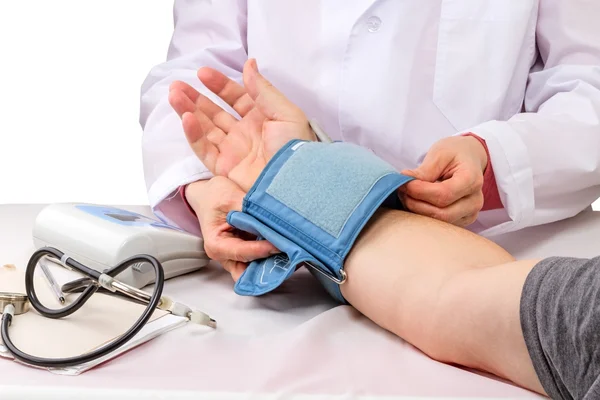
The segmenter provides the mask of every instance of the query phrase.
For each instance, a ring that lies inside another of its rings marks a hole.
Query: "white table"
[[[336,397],[403,398],[541,398],[532,393],[492,378],[433,361],[408,344],[379,328],[349,307],[336,306],[307,272],[300,271],[276,293],[258,299],[234,295],[231,278],[217,266],[211,265],[199,272],[167,281],[165,292],[187,303],[205,310],[218,319],[219,327],[216,331],[190,325],[168,333],[108,363],[77,377],[56,376],[46,371],[29,368],[7,360],[0,360],[0,399],[47,399],[162,398],[175,399],[226,398],[247,398],[250,394],[273,397],[332,398]],[[500,238],[496,241],[520,258],[554,255],[593,256],[600,252],[600,212],[589,211],[567,221],[531,229]],[[23,269],[33,249],[31,230],[34,219],[43,206],[0,206],[0,264],[12,263]],[[147,207],[123,207],[149,216]]]

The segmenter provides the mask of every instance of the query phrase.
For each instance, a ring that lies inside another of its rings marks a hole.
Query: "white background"
[[[11,1],[1,0],[0,5],[0,203],[43,203],[76,201],[109,204],[148,204],[143,176],[141,152],[141,128],[138,121],[140,85],[151,68],[165,59],[173,27],[172,0],[45,0]]]
[[[140,85],[151,68],[165,59],[172,30],[172,0],[40,0],[18,1],[0,1],[0,204],[13,203],[89,202],[104,204],[148,204],[143,175],[141,152],[141,128],[138,121]]]

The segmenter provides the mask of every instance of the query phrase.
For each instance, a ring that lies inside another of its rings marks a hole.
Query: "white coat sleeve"
[[[210,173],[190,149],[183,132],[180,119],[168,102],[169,85],[176,79],[187,82],[227,110],[237,115],[234,111],[206,89],[197,78],[197,69],[206,66],[214,68],[241,83],[241,72],[247,57],[246,24],[246,0],[224,0],[212,1],[190,0],[175,0],[174,5],[174,29],[167,55],[167,61],[151,69],[141,87],[140,110],[140,123],[143,129],[142,149],[144,173],[149,202],[155,214],[165,221],[188,230],[194,230],[195,220],[188,222],[190,215],[177,192],[179,187],[191,182],[212,177]]]
[[[576,215],[600,197],[600,24],[597,19],[600,14],[600,1],[580,0],[540,0],[537,30],[537,37],[541,68],[532,69],[525,96],[525,111],[506,121],[490,121],[467,130],[483,138],[487,144],[499,191],[507,217],[493,223],[486,221],[483,213],[481,235],[492,235],[514,231],[525,227],[553,222]]]

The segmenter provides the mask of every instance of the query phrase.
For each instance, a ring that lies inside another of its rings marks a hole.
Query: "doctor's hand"
[[[240,121],[184,82],[177,81],[172,84],[169,97],[170,104],[181,117],[184,131],[191,148],[208,169],[215,175],[226,176],[239,185],[244,191],[248,191],[268,161],[284,144],[293,139],[317,140],[304,113],[260,74],[255,61],[251,59],[246,62],[243,72],[243,87],[216,70],[209,68],[203,68],[198,71],[198,76],[205,86],[233,108],[241,117]]]
[[[248,262],[270,256],[279,252],[270,242],[263,240],[258,241],[252,236],[245,232],[239,231],[229,225],[226,218],[229,211],[241,211],[243,198],[246,194],[240,187],[225,177],[217,176],[209,180],[195,182],[187,185],[185,195],[188,202],[198,217],[203,237],[205,250],[209,258],[218,262],[232,275],[233,279],[237,281],[246,268]]]
[[[430,217],[464,227],[475,222],[484,204],[484,196],[482,190],[484,172],[488,164],[487,152],[483,146],[476,138],[469,136],[458,136],[443,139],[433,145],[427,154],[422,164],[417,169],[401,171],[402,173],[417,179],[399,189],[399,195],[405,206],[412,212]]]

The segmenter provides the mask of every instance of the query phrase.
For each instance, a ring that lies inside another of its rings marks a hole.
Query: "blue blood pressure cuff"
[[[395,190],[413,179],[396,172],[393,167],[376,156],[369,150],[353,144],[339,142],[323,143],[294,140],[285,145],[270,161],[244,199],[242,212],[235,211],[228,214],[228,223],[235,228],[254,234],[260,239],[267,239],[283,253],[252,262],[236,283],[234,290],[239,295],[257,296],[270,292],[279,286],[301,266],[306,266],[332,296],[341,303],[347,303],[341,293],[340,287],[345,281],[344,261],[361,231],[372,216],[381,207],[403,209]]]

